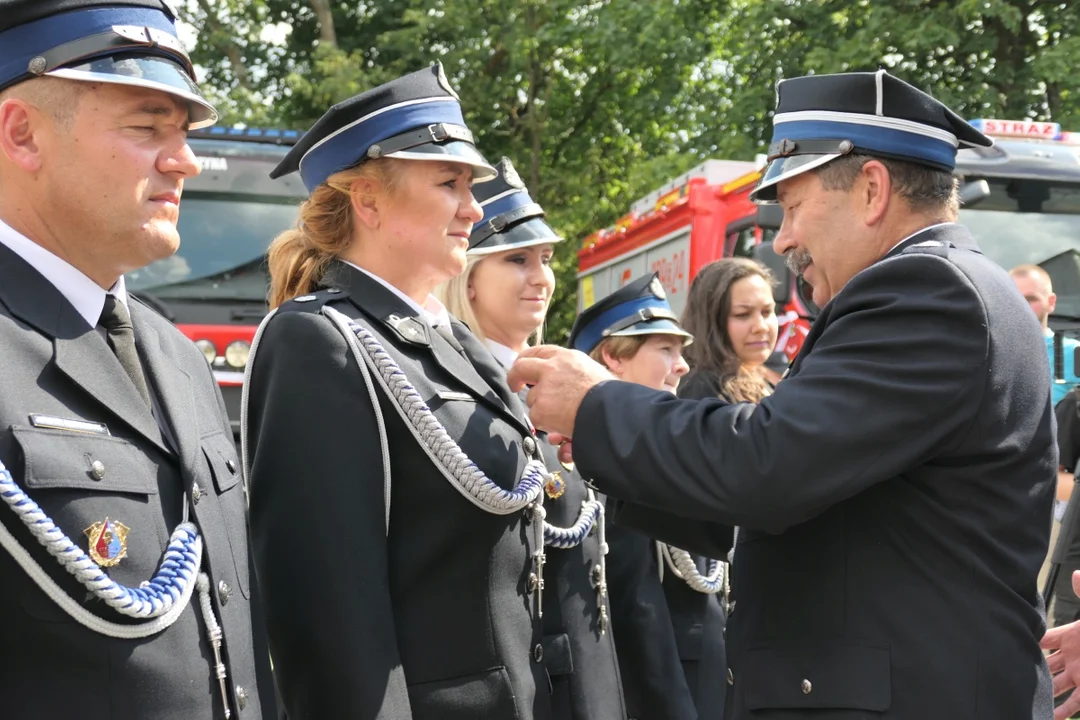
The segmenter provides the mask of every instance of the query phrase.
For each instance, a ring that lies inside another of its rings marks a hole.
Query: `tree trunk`
[[[198,0],[198,5],[206,16],[206,25],[216,43],[220,43],[229,62],[238,86],[243,89],[249,89],[247,69],[243,61],[241,47],[234,41],[228,38],[234,37],[230,31],[223,31],[222,24],[216,12],[212,9],[208,0]]]
[[[315,11],[320,27],[320,43],[336,47],[337,46],[336,33],[329,0],[310,0],[310,4]]]

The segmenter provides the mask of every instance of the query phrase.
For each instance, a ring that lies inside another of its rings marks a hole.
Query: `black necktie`
[[[128,310],[114,295],[107,294],[99,325],[107,331],[107,342],[147,406],[152,407],[148,387],[136,349],[132,322]]]

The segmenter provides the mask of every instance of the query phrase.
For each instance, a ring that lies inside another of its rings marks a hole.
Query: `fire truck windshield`
[[[295,225],[299,199],[283,197],[186,192],[183,197],[178,225],[181,243],[178,253],[125,276],[130,290],[151,293],[156,299],[227,300],[265,301],[268,281],[265,265],[265,253],[270,242],[282,229]]]
[[[983,253],[1007,270],[1021,264],[1038,264],[1050,274],[1057,299],[1056,315],[1071,318],[1080,318],[1080,184],[1056,183],[1025,179],[985,178],[990,188],[990,194],[971,206],[960,209],[960,222],[967,226],[975,236]]]

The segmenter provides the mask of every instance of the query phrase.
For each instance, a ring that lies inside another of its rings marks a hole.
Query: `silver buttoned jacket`
[[[221,625],[228,700],[233,718],[261,718],[273,703],[267,655],[253,604],[254,589],[249,567],[244,491],[236,451],[219,391],[203,356],[174,326],[134,299],[129,302],[137,348],[161,418],[152,415],[104,340],[54,286],[10,250],[0,244],[0,459],[17,483],[82,551],[88,551],[87,529],[107,519],[127,526],[126,557],[106,571],[114,581],[133,588],[153,577],[173,530],[182,520],[185,496],[199,499],[188,507],[206,545],[201,566],[211,579],[213,611]],[[57,605],[4,549],[0,549],[0,686],[5,720],[48,718],[175,720],[225,718],[221,686],[214,672],[214,655],[195,599],[170,628],[142,639],[116,639],[86,629]],[[133,623],[97,600],[49,555],[7,505],[0,507],[0,522],[67,595],[93,614],[117,623]],[[261,702],[257,675],[266,678]]]

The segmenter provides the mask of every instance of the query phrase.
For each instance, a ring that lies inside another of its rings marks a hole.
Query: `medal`
[[[130,529],[123,524],[106,518],[104,522],[97,522],[85,529],[84,533],[89,539],[88,553],[92,560],[102,567],[114,567],[127,555],[127,536]]]
[[[545,486],[545,492],[550,499],[557,499],[564,494],[566,487],[566,483],[563,479],[560,471],[554,471]]]

